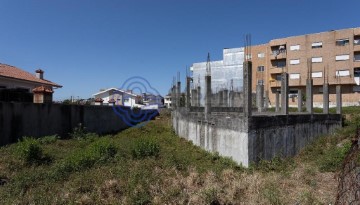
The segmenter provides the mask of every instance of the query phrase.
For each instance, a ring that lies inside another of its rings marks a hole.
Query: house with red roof
[[[37,69],[34,74],[28,72],[14,66],[4,64],[0,64],[0,101],[14,101],[23,102],[46,103],[51,103],[54,90],[63,86],[45,79],[44,76],[44,71],[40,69]]]

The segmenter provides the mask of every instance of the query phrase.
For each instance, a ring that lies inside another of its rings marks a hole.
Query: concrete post
[[[262,112],[263,111],[264,101],[264,96],[263,98],[264,92],[264,85],[262,85],[258,84],[256,87],[256,103],[258,110],[258,112]]]
[[[287,115],[288,113],[289,104],[288,101],[289,90],[288,83],[288,73],[282,73],[281,84],[281,114]]]
[[[234,92],[235,91],[231,90],[229,92],[229,107],[234,107]]]
[[[224,107],[228,107],[228,90],[226,89],[224,90],[223,91],[223,105]]]
[[[191,104],[190,103],[190,85],[191,79],[190,77],[186,77],[186,107],[189,108],[190,108]]]
[[[219,107],[223,107],[224,106],[223,103],[223,92],[221,89],[218,93],[218,105]]]
[[[279,110],[279,106],[280,102],[279,104],[280,99],[280,95],[279,91],[276,91],[275,95],[276,93],[275,104],[275,112],[279,112],[280,108]]]
[[[179,80],[177,83],[177,92],[176,97],[177,95],[176,106],[179,107],[180,107],[180,103],[181,99],[180,101],[181,97],[181,83]]]
[[[264,111],[266,111],[269,106],[269,91],[265,91],[265,98],[264,107]]]
[[[252,116],[252,62],[250,61],[245,61],[243,65],[243,85],[244,99],[243,97],[244,103],[243,102],[244,109],[244,117],[248,117]]]
[[[302,112],[302,90],[300,89],[298,89],[298,112]]]
[[[199,85],[197,88],[197,99],[196,106],[200,107],[201,105],[201,88]]]
[[[341,89],[341,85],[336,85],[336,113],[338,114],[342,114],[342,96]]]
[[[191,106],[194,107],[198,105],[196,105],[197,101],[197,90],[196,89],[192,89],[191,92]]]
[[[173,85],[172,90],[171,106],[173,109],[176,109],[176,103],[177,105],[176,101],[177,102],[176,98],[177,100],[176,95],[176,85]]]
[[[325,114],[329,114],[329,85],[328,83],[324,83],[323,86],[323,113]]]
[[[313,113],[313,80],[311,79],[307,79],[306,82],[306,111],[311,114]]]
[[[205,87],[206,91],[204,92],[206,92],[205,97],[205,117],[207,121],[210,117],[211,111],[211,100],[212,96],[211,85],[211,77],[210,75],[206,75],[205,78]]]

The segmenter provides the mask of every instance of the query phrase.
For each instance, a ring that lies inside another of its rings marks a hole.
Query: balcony
[[[285,59],[286,57],[287,52],[285,43],[284,45],[281,45],[271,46],[271,53],[272,53],[270,57],[271,60],[280,59]]]
[[[285,67],[271,67],[270,69],[270,73],[273,74],[278,74],[283,73],[284,70],[285,72]]]
[[[287,54],[286,50],[273,50],[271,56],[270,54],[270,58],[271,60],[282,59],[286,59],[287,55]]]

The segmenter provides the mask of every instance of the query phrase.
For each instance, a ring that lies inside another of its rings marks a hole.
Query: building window
[[[354,45],[360,45],[360,36],[354,36]]]
[[[324,72],[312,72],[312,78],[322,78],[322,73]]]
[[[336,77],[343,77],[350,76],[350,71],[348,70],[337,70],[336,73]]]
[[[257,69],[258,72],[264,72],[265,68],[264,66],[258,66]]]
[[[344,46],[349,45],[349,39],[348,38],[346,39],[340,39],[336,40],[336,46]]]
[[[349,55],[337,55],[336,57],[336,61],[340,61],[349,60]]]
[[[282,68],[286,66],[286,60],[275,60],[277,61],[272,61],[272,65],[273,67]]]
[[[264,85],[264,80],[257,80],[257,84],[260,85]]]
[[[295,65],[300,64],[300,59],[294,59],[290,60],[290,65]]]
[[[281,81],[282,79],[282,78],[281,74],[278,74],[274,77],[276,77],[276,81]]]
[[[316,42],[312,43],[312,49],[318,48],[322,48],[322,42]]]
[[[298,73],[291,73],[289,76],[290,79],[300,79],[300,74]]]
[[[258,53],[258,58],[264,58],[265,57],[265,53]]]
[[[300,50],[300,45],[294,45],[290,46],[290,51],[295,51]]]
[[[321,63],[322,61],[322,57],[313,57],[312,59],[312,63]]]
[[[360,52],[355,52],[354,55],[354,61],[360,61]]]

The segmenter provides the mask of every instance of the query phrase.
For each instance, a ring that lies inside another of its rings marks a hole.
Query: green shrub
[[[86,133],[86,128],[80,123],[79,122],[78,126],[75,127],[71,133],[69,133],[70,137],[73,139],[84,139],[86,137],[87,131]]]
[[[136,141],[134,146],[132,149],[132,156],[135,158],[143,158],[153,156],[157,157],[159,154],[160,150],[160,146],[155,140],[148,138],[141,138]]]
[[[266,183],[262,191],[264,198],[270,203],[268,204],[275,205],[279,205],[283,204],[281,200],[281,194],[279,189],[278,186],[273,183]]]
[[[39,138],[38,137],[38,141],[41,143],[39,144],[50,144],[55,142],[59,139],[61,138],[57,135],[50,135],[52,136],[47,136]]]
[[[116,147],[111,142],[108,138],[102,138],[95,142],[90,145],[84,150],[79,151],[72,154],[62,161],[58,163],[55,167],[53,174],[53,178],[58,179],[62,177],[66,177],[70,173],[75,171],[79,171],[93,167],[96,163],[100,163],[105,162],[114,157],[117,151]]]
[[[257,165],[252,165],[251,169],[252,168],[256,168],[255,169],[266,173],[269,172],[273,171],[276,172],[287,172],[293,168],[295,167],[294,161],[291,158],[283,159],[278,156],[277,156],[270,160],[260,160]]]
[[[27,164],[31,164],[40,162],[43,158],[43,150],[41,146],[39,141],[33,138],[25,137],[19,142],[18,142],[15,150],[16,154],[19,158],[21,160]]]
[[[319,167],[320,171],[325,172],[333,172],[338,170],[341,166],[344,159],[349,151],[351,147],[351,143],[350,142],[346,142],[341,146],[335,146],[325,150],[323,155],[319,156]]]

